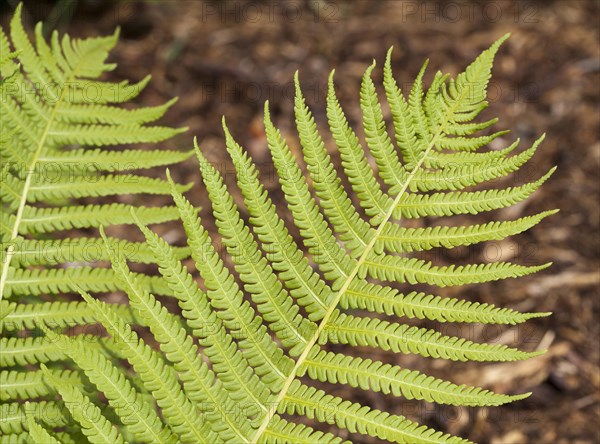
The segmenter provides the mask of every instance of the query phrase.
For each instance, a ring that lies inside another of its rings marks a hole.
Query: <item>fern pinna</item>
[[[468,188],[510,175],[530,159],[541,141],[515,155],[518,141],[502,150],[481,150],[504,132],[476,135],[497,121],[473,122],[484,108],[493,58],[506,35],[485,51],[455,79],[438,72],[427,90],[423,88],[424,65],[406,99],[391,73],[391,49],[384,65],[384,92],[392,114],[394,139],[389,135],[369,66],[361,82],[360,103],[367,146],[360,143],[336,98],[332,72],[327,99],[327,116],[331,134],[340,153],[343,170],[336,170],[296,80],[295,114],[302,155],[298,160],[272,122],[266,103],[264,120],[268,146],[288,208],[305,246],[297,245],[260,180],[256,165],[223,124],[226,148],[232,159],[248,219],[243,218],[219,171],[194,147],[219,234],[235,270],[225,265],[199,215],[169,176],[167,181],[175,207],[156,214],[177,215],[187,235],[188,251],[173,248],[146,225],[159,221],[143,209],[127,209],[115,223],[135,223],[146,238],[139,251],[159,267],[159,278],[132,273],[120,241],[105,235],[103,218],[88,216],[89,226],[98,226],[111,268],[101,271],[116,281],[109,283],[128,294],[129,306],[104,302],[99,294],[114,288],[94,286],[92,275],[68,279],[68,284],[39,286],[38,292],[13,286],[8,298],[28,293],[38,300],[25,306],[12,301],[3,306],[4,322],[20,328],[38,325],[40,336],[2,338],[2,409],[0,429],[11,442],[42,442],[335,443],[365,435],[391,442],[468,442],[418,424],[406,418],[328,394],[324,387],[334,383],[409,399],[463,406],[495,406],[524,398],[529,394],[507,395],[437,379],[411,369],[363,357],[331,352],[328,344],[387,350],[458,361],[514,361],[537,355],[498,344],[477,343],[403,323],[402,318],[466,323],[516,324],[548,313],[521,313],[514,310],[418,292],[400,293],[394,283],[456,286],[522,276],[546,268],[502,262],[446,267],[410,257],[410,253],[497,240],[522,232],[540,222],[550,211],[509,221],[463,226],[405,227],[404,219],[479,213],[513,205],[531,195],[553,173],[519,186],[476,191]],[[80,59],[81,73],[96,77],[106,66],[96,64],[98,50],[104,55],[114,38],[76,41],[53,39],[51,48],[38,35],[36,51],[26,41],[18,18],[11,28],[14,45],[27,77],[13,64],[2,68],[9,86],[66,73],[74,61],[59,62],[48,55]],[[3,146],[3,156],[29,155],[28,130],[38,146],[40,134],[19,125],[46,111],[46,104],[10,98],[3,106],[14,114],[3,117],[14,133]],[[54,109],[62,143],[102,144],[101,132],[91,116],[72,125],[82,114]],[[139,120],[132,124],[120,124],[134,113],[96,105],[104,125],[119,125],[110,143],[139,142],[148,133]],[[14,184],[14,198],[3,192],[3,205],[17,210],[5,219],[11,228],[24,210],[10,203],[33,200],[32,183],[9,167],[7,183]],[[13,239],[8,280],[17,274],[15,263],[25,267],[54,265],[18,259],[22,243],[48,241],[16,240],[7,233],[5,239]],[[59,152],[57,140],[36,158],[67,156],[76,161],[98,151],[82,150]],[[75,197],[76,186],[68,196],[49,188],[48,194],[58,213],[71,214],[64,197]],[[69,303],[37,297],[39,293],[52,295],[77,288],[83,300]],[[308,427],[306,418],[345,429],[338,436]],[[109,335],[93,335],[83,329],[64,331],[67,326],[100,323]],[[199,278],[182,263],[182,256],[189,251]],[[169,311],[166,297],[176,301],[181,312]],[[166,153],[162,159],[179,160],[178,154]],[[348,181],[353,195],[342,185],[342,174]],[[303,174],[301,162],[305,164],[310,181]],[[3,37],[3,52],[10,49]],[[376,172],[367,159],[374,158]]]

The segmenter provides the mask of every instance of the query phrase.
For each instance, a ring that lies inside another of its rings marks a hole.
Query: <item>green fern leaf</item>
[[[17,245],[26,242],[29,248],[44,248],[44,244],[35,245],[41,233],[61,236],[56,232],[77,228],[89,228],[131,222],[129,204],[103,204],[99,197],[128,194],[168,194],[168,186],[165,181],[144,176],[139,171],[153,166],[173,164],[187,159],[191,153],[172,151],[112,150],[113,146],[121,146],[143,142],[156,143],[170,138],[184,130],[153,125],[175,101],[149,108],[125,109],[122,104],[135,98],[148,82],[149,77],[134,85],[128,82],[114,83],[100,80],[101,76],[116,66],[105,61],[117,41],[118,33],[108,37],[76,39],[54,33],[48,43],[43,37],[41,23],[36,26],[34,39],[30,40],[21,22],[22,5],[18,5],[7,32],[0,29],[1,79],[0,123],[3,129],[0,157],[2,161],[2,190],[0,197],[3,207],[1,235],[2,241],[2,269],[0,275],[0,300],[18,293],[20,283],[11,280],[9,276],[23,275],[31,265],[60,266],[78,257],[66,257],[61,261],[43,258],[44,254],[35,262],[22,261]],[[159,223],[177,218],[177,213],[164,206],[150,209],[140,208],[139,217],[147,223]],[[51,285],[53,294],[73,291],[69,285],[59,286],[48,282],[40,286],[45,293]],[[86,205],[79,205],[72,199],[87,199]],[[88,238],[91,244],[99,241],[97,235]],[[78,240],[80,249],[85,248],[84,238]],[[40,279],[54,276],[39,274]]]
[[[360,442],[360,434],[391,442],[468,442],[395,415],[326,393],[333,383],[396,397],[461,406],[495,406],[523,399],[530,394],[506,395],[433,377],[392,363],[327,351],[334,344],[457,361],[517,361],[541,354],[497,344],[479,343],[402,322],[402,318],[452,322],[515,324],[549,313],[521,313],[512,309],[415,291],[401,292],[394,286],[424,284],[437,287],[466,285],[528,275],[548,267],[504,262],[456,265],[437,264],[409,256],[413,252],[470,245],[507,238],[533,227],[555,211],[547,211],[513,220],[464,225],[405,226],[404,219],[480,213],[510,206],[531,196],[554,171],[521,186],[476,189],[520,170],[533,156],[544,137],[516,155],[518,141],[501,150],[482,149],[507,132],[487,132],[498,120],[475,121],[485,107],[493,59],[505,37],[498,40],[455,78],[438,71],[429,87],[424,86],[426,62],[406,98],[393,75],[391,49],[383,67],[383,84],[391,115],[390,134],[372,76],[376,63],[366,69],[359,92],[365,141],[361,144],[338,101],[331,72],[327,100],[327,121],[342,162],[338,170],[304,96],[296,73],[294,110],[300,150],[294,152],[272,121],[267,103],[264,114],[266,141],[295,230],[290,230],[260,179],[256,165],[223,123],[226,149],[232,160],[245,208],[239,208],[221,172],[194,146],[224,256],[185,193],[191,186],[175,184],[167,170],[167,180],[142,175],[143,170],[185,161],[191,153],[171,150],[111,149],[121,145],[162,142],[182,131],[153,124],[175,101],[154,107],[131,109],[121,106],[136,97],[148,81],[111,83],[101,77],[115,66],[105,61],[119,35],[81,40],[55,34],[46,42],[38,24],[32,44],[20,22],[20,6],[7,34],[0,32],[2,95],[0,123],[9,131],[1,141],[2,177],[0,231],[2,242],[0,370],[1,393],[0,431],[11,440],[41,442],[179,442],[220,443],[342,442],[342,438],[303,425],[304,418],[333,425]],[[186,247],[173,247],[147,226],[179,219],[186,233]],[[171,195],[175,205],[149,207],[105,198],[132,195]],[[137,225],[145,242],[107,236],[113,225]],[[18,93],[33,85],[57,85],[44,96]],[[104,293],[125,292],[129,304],[104,302]],[[157,276],[137,272],[137,264],[157,265]],[[81,294],[82,300],[62,297],[70,293]],[[299,232],[300,246],[290,233]],[[389,321],[370,315],[387,314]],[[86,230],[85,238],[72,231]]]

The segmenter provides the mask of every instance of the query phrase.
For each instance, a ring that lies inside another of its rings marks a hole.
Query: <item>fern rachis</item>
[[[342,442],[340,438],[296,422],[297,416],[393,442],[465,442],[403,418],[334,396],[311,385],[312,380],[407,398],[461,406],[495,406],[522,399],[529,394],[505,395],[434,378],[408,368],[326,350],[329,343],[454,360],[513,361],[538,355],[498,344],[477,343],[402,323],[400,317],[456,322],[515,324],[549,313],[528,313],[418,292],[400,293],[392,284],[462,285],[528,275],[544,267],[501,263],[439,266],[406,255],[413,252],[499,240],[530,228],[549,215],[549,211],[515,220],[454,227],[406,228],[404,218],[478,213],[504,207],[529,197],[551,173],[520,187],[473,191],[469,188],[515,172],[532,157],[542,139],[518,155],[510,155],[519,142],[499,151],[479,151],[506,132],[475,136],[497,121],[473,122],[483,109],[493,59],[505,35],[454,79],[438,72],[427,90],[423,86],[426,63],[406,99],[392,76],[390,49],[384,64],[383,83],[392,118],[393,138],[387,132],[370,65],[363,77],[359,96],[367,147],[361,145],[337,100],[331,73],[327,98],[327,120],[342,161],[342,170],[336,170],[304,98],[296,75],[295,113],[301,148],[299,160],[272,122],[267,103],[264,115],[267,143],[287,205],[305,248],[294,241],[260,180],[256,165],[223,124],[226,145],[249,218],[246,222],[219,172],[193,143],[216,225],[234,269],[227,267],[197,211],[183,195],[190,187],[175,184],[167,170],[167,181],[140,176],[112,160],[130,161],[139,157],[139,150],[109,151],[104,145],[162,140],[178,131],[148,126],[172,104],[129,111],[111,105],[105,94],[96,105],[84,103],[80,94],[59,94],[51,105],[13,98],[1,104],[12,132],[2,142],[2,158],[15,162],[32,136],[36,147],[22,152],[28,167],[49,161],[95,161],[103,175],[96,188],[81,182],[43,183],[14,163],[3,170],[2,203],[10,215],[3,220],[2,325],[0,381],[5,385],[0,430],[14,441],[53,442]],[[108,66],[89,59],[98,44],[104,56],[116,38],[82,40],[44,41],[37,27],[35,48],[29,43],[17,14],[10,27],[15,52],[2,59],[3,86],[71,79],[80,85],[95,81]],[[113,203],[71,206],[71,199],[170,192],[175,205],[153,208]],[[180,218],[187,236],[187,247],[172,247],[146,225]],[[133,170],[181,162],[190,154],[155,150]],[[111,237],[109,223],[137,225],[145,237],[144,244]],[[67,337],[65,328],[97,324],[104,326],[110,337],[83,334]],[[74,423],[59,415],[53,424],[34,411],[43,408],[58,410],[66,404]],[[158,265],[159,277],[132,272],[128,262]],[[58,234],[76,227],[97,228],[89,237],[63,238]],[[102,302],[103,295],[118,290],[127,293],[129,304]],[[24,134],[27,123],[40,118],[46,123],[41,133]],[[344,174],[366,217],[359,213],[341,179]],[[79,291],[82,298],[67,302],[46,298]],[[138,177],[137,186],[117,186],[115,177]],[[175,300],[182,313],[174,314],[156,295]],[[85,246],[103,247],[91,262],[85,260]],[[72,407],[75,402],[99,418],[93,422]],[[19,337],[20,331],[36,327],[42,336]],[[391,321],[362,315],[359,311],[393,316]],[[79,55],[82,75],[70,63]],[[85,148],[62,150],[77,141]],[[196,268],[190,271],[182,262],[189,258]],[[11,47],[2,32],[3,53]],[[374,157],[376,170],[367,161],[367,152]],[[306,179],[299,161],[304,161],[310,181]],[[136,327],[148,327],[146,335],[137,334]],[[25,74],[11,59],[20,58]],[[85,266],[67,266],[81,260]],[[35,254],[43,246],[47,255]]]

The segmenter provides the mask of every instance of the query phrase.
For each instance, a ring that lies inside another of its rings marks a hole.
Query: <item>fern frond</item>
[[[125,175],[107,175],[97,178],[81,177],[69,178],[48,184],[44,183],[39,184],[33,181],[30,187],[30,202],[45,201],[50,201],[56,199],[72,199],[86,197],[93,197],[128,194],[168,194],[168,184],[164,180],[124,174]],[[192,184],[187,185],[189,186],[181,187],[182,191],[188,190]]]
[[[23,366],[40,363],[59,360],[65,358],[64,353],[56,347],[49,347],[43,337],[12,338],[3,336],[0,340],[0,366],[5,367]]]
[[[204,181],[212,203],[213,212],[224,243],[232,257],[240,278],[245,283],[245,288],[257,305],[259,311],[273,332],[285,347],[292,347],[292,353],[305,347],[308,341],[307,336],[314,324],[308,322],[298,314],[299,310],[279,281],[270,266],[261,254],[257,243],[247,227],[243,222],[230,196],[227,192],[220,174],[203,158],[201,152],[197,149]],[[292,361],[284,357],[280,358],[275,372],[266,373],[264,377],[268,384],[283,378],[283,374],[290,370]],[[252,324],[255,320],[248,316],[248,325]],[[276,352],[270,359],[277,357],[280,349],[276,348]],[[235,143],[228,134],[228,143]],[[257,340],[263,342],[259,332]],[[235,316],[238,320],[244,318]]]
[[[484,162],[479,164],[475,167],[474,165],[452,165],[437,171],[432,172],[424,170],[420,170],[416,175],[410,185],[411,191],[452,190],[457,190],[476,185],[488,181],[502,178],[517,170],[528,161],[532,157],[545,136],[543,135],[528,149],[519,154],[506,159]]]
[[[45,444],[53,441],[48,441],[46,437],[41,441],[35,441],[35,438],[31,430],[29,432],[25,432],[17,434],[6,434],[0,436],[0,444],[29,444],[32,442],[36,442],[38,444]],[[51,435],[51,439],[57,439],[57,442],[61,444],[77,444],[77,442],[71,434],[64,432],[56,432]]]
[[[312,198],[307,184],[297,162],[279,131],[274,127],[267,109],[265,109],[265,124],[268,144],[279,179],[280,184],[294,219],[294,223],[299,229],[308,253],[312,255],[313,261],[317,264],[325,278],[335,282],[331,289],[336,292],[342,284],[337,283],[347,276],[349,271],[352,267],[352,262],[339,245],[334,235],[320,211],[316,203]],[[326,299],[325,304],[329,305],[332,301]]]
[[[329,220],[337,229],[337,234],[351,252],[352,256],[357,257],[363,252],[373,235],[370,225],[361,218],[353,206],[336,173],[330,157],[325,148],[324,143],[317,131],[316,125],[312,116],[304,101],[297,75],[296,76],[296,103],[295,107],[296,119],[305,161],[306,161],[315,192],[320,201],[320,205],[324,213]]]
[[[105,61],[118,35],[80,40],[54,35],[46,42],[38,25],[31,43],[19,20],[20,7],[10,26],[10,39],[0,31],[1,54],[18,53],[1,60],[2,92],[0,123],[8,130],[0,145],[2,183],[0,229],[3,249],[0,312],[3,336],[0,340],[1,431],[16,441],[167,442],[219,443],[342,442],[341,438],[303,425],[305,418],[334,425],[350,434],[366,435],[392,442],[467,442],[400,417],[326,393],[330,383],[416,400],[461,406],[495,406],[526,398],[528,394],[506,395],[429,376],[423,373],[351,353],[357,347],[456,361],[515,361],[540,355],[501,344],[480,343],[405,323],[399,317],[447,322],[515,324],[549,313],[521,313],[512,309],[414,291],[400,292],[395,285],[457,286],[524,276],[546,268],[505,262],[456,265],[439,264],[408,256],[414,252],[452,248],[503,239],[529,229],[554,212],[548,211],[514,220],[455,226],[406,227],[403,219],[480,213],[507,207],[530,197],[555,170],[532,182],[513,186],[486,186],[519,170],[531,159],[544,137],[514,155],[519,140],[500,150],[482,150],[507,132],[490,130],[498,119],[474,120],[487,107],[486,92],[494,56],[507,35],[496,42],[455,78],[438,71],[427,88],[424,84],[426,61],[406,98],[393,76],[391,49],[383,66],[383,86],[391,114],[391,134],[372,78],[376,62],[366,69],[360,86],[360,108],[366,141],[361,144],[336,96],[332,71],[328,82],[327,117],[332,140],[337,146],[343,168],[336,168],[324,137],[307,105],[296,73],[294,110],[300,150],[293,150],[273,123],[266,103],[264,118],[266,139],[281,191],[302,245],[296,242],[261,180],[256,165],[223,123],[226,150],[231,157],[245,208],[238,208],[224,176],[193,142],[219,238],[226,249],[224,257],[194,206],[183,195],[190,186],[175,184],[167,170],[167,181],[142,174],[145,169],[178,163],[192,154],[166,150],[111,149],[115,146],[164,141],[182,130],[154,125],[173,103],[133,109],[121,105],[135,97],[149,81],[110,83],[100,76],[115,67]],[[173,247],[147,226],[179,219],[187,235],[185,247]],[[146,206],[103,199],[125,195],[171,195],[175,206]],[[136,225],[146,239],[143,243],[107,236],[114,225]],[[65,413],[64,405],[74,418],[61,417],[51,424],[27,408],[45,407]],[[125,292],[130,305],[104,302],[102,293]],[[350,315],[347,309],[391,316],[390,320]],[[158,265],[158,276],[140,273],[137,264]],[[345,344],[348,355],[327,350],[334,344]],[[43,96],[37,85],[57,85]],[[321,390],[304,384],[310,380],[319,381]],[[86,231],[85,236],[62,232],[77,229]],[[33,87],[33,96],[19,93]],[[77,336],[64,334],[73,326]]]
[[[436,193],[428,195],[424,194],[409,194],[395,206],[393,213],[394,219],[409,218],[418,218],[428,216],[449,216],[461,214],[476,214],[502,208],[513,205],[527,198],[535,191],[551,176],[556,168],[552,168],[548,173],[536,181],[521,186],[498,189],[492,189],[483,191]]]
[[[397,145],[406,163],[415,163],[418,161],[419,153],[417,149],[417,137],[413,119],[407,102],[392,73],[391,62],[392,48],[390,48],[387,54],[384,69],[384,79],[383,83],[387,99],[393,118],[394,131]]]
[[[178,100],[175,98],[162,105],[135,109],[125,109],[114,106],[97,105],[93,104],[88,107],[84,105],[76,104],[72,104],[66,105],[57,111],[57,118],[65,123],[107,124],[120,124],[141,125],[147,123],[153,122],[161,118],[172,105]]]
[[[424,110],[423,101],[424,94],[423,83],[424,74],[430,60],[426,60],[423,64],[409,93],[408,100],[408,104],[409,112],[412,118],[412,123],[417,141],[414,145],[416,152],[415,165],[408,163],[408,168],[411,169],[423,158],[422,154],[426,149],[426,144],[432,135],[431,130],[427,124],[428,120]]]
[[[169,194],[167,181],[146,176],[144,170],[155,166],[170,165],[187,159],[192,154],[173,150],[143,150],[132,144],[160,142],[173,137],[185,130],[155,125],[175,101],[152,107],[122,106],[137,96],[149,82],[149,76],[136,83],[106,81],[101,77],[116,66],[106,61],[118,38],[118,32],[108,37],[75,39],[54,32],[48,42],[44,38],[40,22],[31,40],[21,22],[22,5],[18,5],[8,28],[0,30],[1,76],[0,124],[3,128],[0,152],[2,185],[0,195],[1,206],[0,231],[2,265],[0,272],[0,301],[2,312],[2,366],[28,366],[9,375],[21,381],[39,380],[35,368],[27,365],[66,359],[64,352],[36,337],[19,339],[10,337],[44,325],[62,329],[95,322],[95,316],[84,302],[66,303],[61,295],[80,291],[111,292],[116,290],[112,271],[102,267],[107,257],[94,227],[133,223],[130,208],[138,209],[138,217],[148,224],[165,222],[178,218],[176,209],[165,206],[146,208],[135,205],[106,202],[104,196],[149,195]],[[119,245],[133,262],[148,263],[153,260],[146,246],[118,239]],[[149,289],[161,295],[169,288],[151,276],[139,276],[145,286],[153,280],[158,286],[149,285]],[[60,232],[73,229],[91,229],[84,235],[69,232],[69,240]],[[123,305],[116,310],[126,319],[133,320]],[[177,249],[177,256],[183,258],[189,254],[188,249]],[[182,191],[190,186],[177,185]]]
[[[367,160],[363,149],[358,138],[350,126],[336,96],[332,72],[329,79],[327,102],[327,112],[330,129],[333,137],[338,147],[342,161],[342,165],[354,192],[358,198],[367,215],[373,217],[385,213],[387,207],[391,205],[392,199],[383,193]]]
[[[423,164],[425,168],[432,168],[436,169],[455,166],[468,165],[473,165],[473,167],[489,162],[498,161],[506,157],[520,144],[520,139],[516,139],[512,144],[505,148],[498,150],[493,150],[482,152],[432,152],[424,159]]]

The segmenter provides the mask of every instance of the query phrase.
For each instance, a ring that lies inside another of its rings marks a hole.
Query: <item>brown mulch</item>
[[[513,34],[500,51],[494,71],[488,115],[501,117],[498,127],[513,129],[501,141],[508,144],[518,136],[526,147],[542,132],[548,136],[530,165],[510,180],[518,184],[538,177],[555,164],[559,168],[549,182],[526,203],[477,218],[481,220],[513,218],[557,207],[562,211],[525,234],[483,247],[453,251],[436,258],[440,262],[497,260],[501,258],[527,264],[553,262],[553,267],[531,277],[442,292],[526,311],[553,311],[554,315],[516,327],[490,328],[427,324],[448,334],[515,345],[527,350],[549,349],[545,356],[511,364],[466,364],[387,354],[376,357],[439,376],[508,393],[534,392],[530,399],[494,409],[441,408],[427,403],[399,401],[387,396],[336,387],[332,392],[482,443],[600,443],[599,303],[600,264],[599,249],[600,74],[599,7],[597,1],[479,2],[361,1],[336,3],[325,1],[279,2],[248,1],[80,2],[71,19],[61,24],[75,36],[108,34],[121,25],[121,39],[111,58],[119,64],[113,78],[142,79],[149,71],[154,78],[139,102],[153,105],[178,95],[180,99],[162,122],[190,129],[174,143],[188,147],[194,134],[210,160],[227,165],[220,120],[224,114],[235,137],[269,173],[268,158],[261,121],[264,100],[269,100],[274,119],[293,141],[292,76],[298,69],[305,94],[319,124],[325,128],[325,98],[328,72],[335,68],[339,98],[359,131],[358,93],[361,75],[374,58],[378,64],[373,77],[379,82],[387,48],[394,46],[393,64],[399,82],[409,86],[426,57],[430,59],[428,83],[437,68],[455,74],[506,31]],[[173,173],[183,181],[198,181],[197,165],[192,160]],[[48,14],[48,2],[25,2],[35,22]],[[206,196],[200,192],[190,195],[208,214]],[[455,223],[475,220],[471,216]]]

